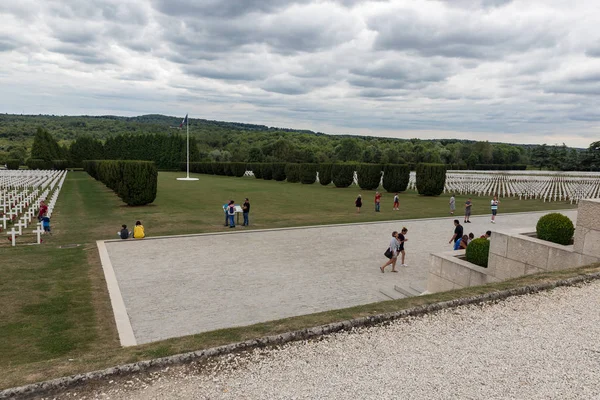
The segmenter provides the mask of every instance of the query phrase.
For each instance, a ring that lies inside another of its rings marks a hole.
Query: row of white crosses
[[[445,193],[468,194],[480,196],[518,197],[520,199],[540,199],[544,201],[564,201],[577,202],[583,198],[600,198],[600,173],[579,172],[557,173],[546,172],[542,174],[538,173],[529,174],[525,171],[480,172],[476,171],[449,171],[446,176]]]
[[[23,230],[34,226],[38,229],[32,231],[37,235],[37,243],[41,244],[41,223],[31,223],[37,215],[41,200],[47,200],[48,210],[46,214],[50,217],[58,196],[66,177],[66,171],[54,171],[24,170],[10,171],[2,170],[0,174],[0,210],[2,214],[0,218],[2,230],[6,230],[8,221],[13,221],[13,227],[8,233],[12,246],[16,246],[16,237],[23,235]],[[51,194],[50,199],[46,198]]]

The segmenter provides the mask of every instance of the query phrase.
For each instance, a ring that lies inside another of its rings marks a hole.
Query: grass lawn
[[[176,181],[182,173],[160,173],[157,199],[152,205],[141,207],[126,207],[111,191],[82,172],[71,172],[67,177],[52,218],[53,236],[45,238],[44,245],[8,247],[8,240],[0,243],[0,367],[0,389],[65,375],[153,357],[200,349],[231,342],[381,312],[393,311],[420,304],[584,273],[600,269],[596,267],[527,277],[490,286],[380,303],[259,324],[248,327],[222,330],[123,349],[119,348],[119,342],[95,242],[100,239],[114,239],[122,223],[132,226],[137,219],[142,221],[149,236],[226,230],[221,206],[230,198],[240,203],[248,196],[252,205],[250,220],[252,229],[444,216],[448,215],[448,195],[435,198],[421,197],[414,193],[400,194],[400,211],[391,211],[393,194],[384,193],[381,213],[375,213],[372,206],[374,191],[362,191],[356,188],[338,189],[332,186],[292,184],[246,178],[198,175],[198,182]],[[575,208],[567,203],[546,203],[536,200],[501,199],[499,219],[504,212]],[[473,215],[489,213],[489,198],[474,197]],[[358,193],[362,193],[364,204],[361,214],[355,213],[354,200]],[[467,197],[457,196],[458,211]],[[78,244],[78,247],[59,248],[69,244]]]

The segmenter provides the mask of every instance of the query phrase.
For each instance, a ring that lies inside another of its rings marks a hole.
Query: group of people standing
[[[500,202],[497,196],[494,196],[490,203],[491,209],[491,223],[495,223],[495,219],[498,211],[498,206]],[[464,223],[470,223],[471,210],[473,205],[472,198],[468,198],[468,199],[465,203],[465,208]],[[449,201],[450,215],[454,215],[456,207],[456,201],[455,196],[456,195],[452,194]]]
[[[234,218],[236,210],[235,209],[235,200],[230,200],[227,204],[223,206],[225,214],[225,226],[229,226],[229,228],[235,228],[235,220]],[[250,203],[248,198],[244,198],[246,199],[242,205],[243,222],[242,226],[249,226],[249,221]]]
[[[382,195],[380,192],[376,192],[374,200],[375,208],[375,212],[380,212],[381,201]],[[362,196],[359,194],[356,199],[355,202],[355,206],[357,210],[357,214],[358,212],[359,214],[363,204],[362,200]],[[398,193],[395,193],[393,200],[393,210],[397,211],[398,209],[399,211],[399,198]]]

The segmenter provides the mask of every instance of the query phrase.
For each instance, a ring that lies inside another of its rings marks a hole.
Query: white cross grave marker
[[[6,233],[10,235],[11,235],[11,240],[10,238],[13,247],[16,246],[16,232],[14,228],[15,227],[13,227],[10,232]]]
[[[40,223],[37,224],[37,229],[33,231],[37,236],[37,244],[41,244],[41,235],[43,232],[43,230]]]

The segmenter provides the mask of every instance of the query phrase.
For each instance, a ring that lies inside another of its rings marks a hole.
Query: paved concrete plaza
[[[425,288],[430,253],[451,250],[448,242],[453,232],[453,217],[443,218],[258,231],[245,231],[240,226],[235,232],[151,239],[104,242],[108,256],[103,258],[104,271],[112,265],[124,307],[135,337],[135,343],[139,344],[223,328],[247,325],[271,320],[387,300],[397,285]],[[465,226],[465,233],[472,232],[478,237],[487,230],[534,228],[538,218],[548,212],[499,215],[496,224],[490,224],[489,216],[471,217],[472,223]],[[381,274],[379,268],[387,259],[382,255],[388,245],[392,230],[400,230],[404,225],[409,229],[406,246],[408,268],[397,267],[401,272]],[[562,211],[575,222],[577,211]],[[108,283],[112,301],[115,308],[115,292]]]

